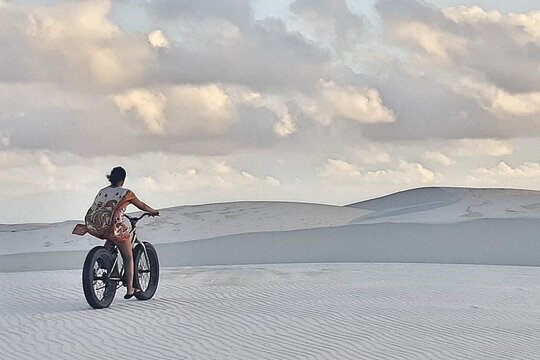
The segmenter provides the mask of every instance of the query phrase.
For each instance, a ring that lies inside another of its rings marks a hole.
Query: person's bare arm
[[[149,213],[155,216],[157,216],[159,215],[159,211],[152,208],[146,204],[135,197],[135,198],[130,201],[132,204],[141,210]]]

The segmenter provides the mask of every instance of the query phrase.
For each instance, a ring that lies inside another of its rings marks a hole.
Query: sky
[[[108,184],[105,177],[115,165],[127,169],[126,187],[155,208],[218,202],[254,200],[291,201],[344,205],[406,189],[424,186],[494,187],[540,189],[540,11],[536,1],[436,0],[429,1],[405,0],[232,0],[12,1],[0,0],[0,223],[49,222],[83,218],[97,191]]]

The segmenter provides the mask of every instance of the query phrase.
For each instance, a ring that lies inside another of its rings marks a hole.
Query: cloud
[[[241,195],[246,199],[266,199],[273,196],[271,191],[280,191],[282,184],[278,177],[268,171],[254,169],[236,164],[234,157],[194,156],[185,156],[172,153],[143,153],[136,156],[113,156],[85,157],[66,152],[15,150],[0,151],[0,198],[7,200],[17,200],[15,207],[0,209],[1,222],[10,222],[49,221],[82,218],[98,189],[107,185],[105,176],[113,166],[122,165],[127,171],[126,187],[132,189],[140,198],[156,207],[177,206],[181,204],[238,200]],[[44,213],[44,209],[50,210]]]
[[[459,83],[455,86],[455,91],[462,94],[469,96],[478,100],[479,104],[485,109],[497,115],[502,112],[513,116],[522,117],[536,115],[540,114],[540,91],[517,94],[512,94],[492,84],[476,81],[470,78],[462,78]]]
[[[437,162],[445,166],[448,166],[453,165],[457,162],[451,158],[443,153],[442,152],[432,151],[428,151],[424,153],[423,157],[428,160],[432,160]]]
[[[45,64],[40,59],[35,57],[31,46],[28,44],[25,32],[25,25],[27,21],[27,15],[22,8],[10,3],[4,2],[0,7],[0,42],[2,45],[2,56],[0,56],[0,81],[12,82],[13,81],[27,81],[42,77],[42,68]]]
[[[445,17],[457,23],[466,24],[475,24],[494,23],[498,23],[502,22],[503,18],[502,14],[497,10],[484,11],[481,7],[477,6],[473,6],[469,7],[465,6],[460,6],[458,7],[449,7],[441,10]]]
[[[522,37],[523,41],[527,42],[531,40],[536,41],[540,40],[540,30],[538,25],[540,22],[540,10],[536,10],[528,13],[527,14],[511,13],[508,16],[508,22],[514,26],[523,30],[530,35],[531,38]]]
[[[171,167],[160,170],[156,173],[150,176],[146,176],[136,181],[150,190],[157,193],[200,192],[208,192],[213,193],[221,191],[230,192],[234,192],[240,189],[247,192],[258,190],[269,189],[280,186],[280,181],[269,175],[262,177],[258,177],[246,170],[241,169],[234,166],[226,160],[216,158],[198,157],[173,157],[177,163]],[[173,159],[168,159],[164,161],[168,163]]]
[[[436,60],[444,63],[450,61],[454,54],[467,55],[467,39],[432,27],[419,21],[410,21],[394,24],[391,30],[392,37],[400,41],[408,42],[422,49],[427,55],[431,56]]]
[[[312,89],[326,69],[330,58],[327,52],[312,42],[307,41],[300,33],[288,31],[287,26],[283,19],[278,18],[255,20],[251,6],[249,1],[218,2],[206,0],[197,2],[189,1],[158,1],[145,4],[149,13],[164,26],[169,25],[168,37],[177,39],[166,53],[160,54],[159,61],[150,67],[150,76],[154,82],[165,83],[228,83],[246,86],[258,91],[274,90],[281,91],[285,89],[300,90]]]
[[[9,135],[7,131],[4,131],[0,132],[0,142],[3,146],[4,147],[8,147],[10,144],[10,139]]]
[[[442,174],[436,174],[419,163],[400,160],[397,167],[391,168],[372,170],[368,170],[359,166],[340,159],[335,159],[329,158],[326,163],[316,169],[318,176],[334,183],[349,186],[360,185],[379,185],[383,184],[392,185],[410,186],[412,184],[422,185],[439,182],[442,177]]]
[[[292,119],[290,114],[285,114],[280,120],[279,122],[275,123],[273,129],[276,134],[280,137],[284,138],[289,136],[293,134],[297,131],[296,127]]]
[[[48,151],[41,150],[37,151],[19,151],[7,150],[5,151],[0,151],[0,167],[2,170],[0,173],[0,196],[6,196],[38,194],[42,194],[50,192],[66,190],[71,190],[76,188],[77,177],[83,173],[76,175],[69,172],[75,168],[69,168],[59,165],[58,160],[62,155],[55,154]],[[79,184],[85,184],[84,178],[79,180]]]
[[[234,106],[226,92],[215,84],[209,85],[181,85],[151,89],[136,89],[130,90],[125,93],[114,96],[113,100],[120,111],[125,113],[133,109],[137,118],[142,120],[149,133],[171,136],[193,136],[201,131],[205,134],[217,134],[225,132],[233,121]]]
[[[144,70],[144,62],[150,58],[149,48],[143,38],[124,34],[108,17],[111,7],[110,1],[101,0],[58,4],[53,6],[35,7],[30,9],[25,34],[28,42],[31,46],[45,61],[46,69],[49,78],[59,78],[66,82],[76,81],[79,85],[92,85],[108,87],[116,87],[126,84],[133,84],[142,78]]]
[[[323,125],[329,125],[338,118],[346,119],[355,122],[363,124],[391,123],[395,121],[395,116],[393,111],[385,106],[378,91],[373,88],[350,86],[341,86],[331,81],[321,81],[319,85],[319,94],[316,100],[303,105],[303,111]]]
[[[360,78],[379,91],[386,107],[396,114],[397,121],[374,128],[364,127],[361,134],[369,139],[380,141],[401,140],[481,138],[507,139],[540,134],[540,124],[535,120],[539,112],[540,72],[537,67],[540,60],[540,46],[533,29],[538,14],[534,12],[519,14],[502,14],[498,11],[487,11],[477,6],[470,7],[438,8],[425,2],[410,0],[380,0],[375,7],[381,17],[386,49],[382,50],[386,55],[383,68],[375,75]]]
[[[151,13],[160,18],[174,20],[179,17],[186,19],[194,19],[198,21],[202,21],[208,19],[222,19],[237,25],[244,26],[248,26],[253,20],[253,11],[249,0],[232,0],[225,3],[211,0],[200,0],[196,1],[184,0],[157,0],[148,3],[148,8]]]
[[[526,162],[515,167],[510,166],[506,162],[502,161],[494,167],[490,168],[484,167],[475,169],[466,177],[466,181],[470,184],[474,185],[479,184],[488,184],[500,186],[503,184],[507,187],[512,186],[530,186],[530,179],[537,179],[540,175],[540,164],[533,162]]]
[[[392,161],[391,155],[387,152],[378,148],[375,146],[368,146],[370,147],[356,149],[355,152],[358,157],[363,164],[382,164],[391,163]]]
[[[462,181],[468,173],[489,180],[478,168],[493,172],[496,184],[534,184],[534,177],[510,176],[508,168],[494,166],[502,160],[516,173],[533,171],[536,167],[525,161],[524,143],[540,135],[539,11],[520,14],[486,10],[479,7],[440,8],[418,0],[379,0],[375,8],[381,20],[360,14],[362,6],[341,0],[292,1],[272,3],[282,11],[270,19],[252,8],[261,4],[249,1],[173,0],[113,2],[100,0],[65,2],[3,2],[0,8],[0,109],[0,168],[1,201],[11,202],[14,194],[48,194],[47,201],[65,191],[93,193],[113,164],[123,163],[132,170],[131,183],[167,204],[273,197],[314,201],[353,201],[366,195],[455,179]],[[446,177],[436,172],[452,164],[452,173]]]
[[[493,10],[487,11],[478,6],[459,6],[441,9],[446,18],[462,25],[471,25],[477,27],[488,25],[495,25],[501,27],[507,27],[507,31],[513,31],[514,39],[524,45],[528,42],[540,39],[540,30],[537,28],[540,21],[540,11],[537,10],[526,13],[510,13],[504,16],[497,10]]]
[[[151,45],[155,48],[161,48],[170,49],[170,43],[161,30],[157,29],[148,34],[148,39]]]
[[[156,134],[161,134],[164,132],[165,122],[166,122],[164,112],[167,100],[163,94],[159,92],[153,92],[143,89],[136,89],[128,91],[124,94],[114,96],[114,101],[116,105],[122,113],[132,110],[136,112],[138,118],[142,119],[149,132]]]
[[[381,15],[388,35],[399,46],[412,46],[413,53],[406,55],[412,60],[416,54],[428,64],[430,60],[432,65],[443,65],[445,71],[451,70],[463,77],[473,74],[502,89],[514,93],[530,92],[537,89],[540,76],[537,65],[540,58],[540,51],[538,43],[539,33],[536,26],[539,16],[538,11],[521,14],[502,15],[499,11],[486,11],[477,6],[467,7],[463,6],[440,9],[427,4],[412,0],[387,0],[378,2],[377,9]],[[524,77],[525,72],[528,76]]]
[[[322,39],[326,40],[326,44],[339,50],[348,50],[356,46],[366,31],[367,27],[366,20],[358,14],[351,12],[345,0],[296,0],[290,7],[291,11],[301,19],[310,27],[315,34],[311,37],[319,42]]]
[[[437,149],[442,149],[439,151],[430,150],[424,152],[423,157],[425,159],[434,161],[446,166],[455,165],[458,158],[474,158],[495,157],[497,158],[511,156],[514,152],[514,147],[510,144],[503,141],[492,139],[462,139],[448,142],[439,142],[437,145]]]
[[[206,134],[217,134],[226,132],[234,120],[234,106],[230,99],[228,94],[221,88],[213,83],[209,85],[189,85],[175,86],[168,90],[168,95],[171,105],[167,110],[167,117],[171,119],[171,127],[174,133],[183,132],[192,136],[201,131]]]
[[[485,156],[498,157],[512,155],[514,151],[514,149],[512,145],[503,141],[492,139],[461,139],[456,142],[449,152],[455,156],[464,157]]]

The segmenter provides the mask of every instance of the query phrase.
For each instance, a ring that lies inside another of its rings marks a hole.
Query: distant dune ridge
[[[485,189],[430,187],[409,190],[374,199],[343,206],[280,202],[237,202],[175,207],[161,210],[161,216],[140,222],[139,234],[141,238],[156,244],[163,266],[202,265],[225,265],[267,263],[338,262],[407,262],[530,265],[540,265],[540,191],[505,189]],[[76,221],[67,221],[62,223],[39,224],[0,225],[0,271],[40,270],[45,269],[79,269],[88,250],[103,242],[88,235],[82,238],[70,234]]]
[[[146,218],[140,224],[140,237],[156,244],[162,266],[158,291],[152,301],[123,300],[124,289],[119,289],[110,309],[90,311],[81,288],[81,266],[90,247],[103,242],[88,235],[81,237],[70,235],[76,220],[53,224],[0,225],[0,328],[0,359],[95,359],[97,350],[101,357],[220,359],[480,359],[540,359],[540,324],[540,267],[461,265],[465,264],[540,265],[539,192],[522,190],[446,188],[420,188],[345,206],[276,202],[244,202],[183,206],[160,210],[160,218]],[[24,271],[50,269],[58,271]]]

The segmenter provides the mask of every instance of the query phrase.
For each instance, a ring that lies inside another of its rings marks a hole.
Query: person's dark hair
[[[116,167],[114,168],[113,168],[110,174],[106,176],[110,183],[114,186],[119,182],[125,180],[126,176],[126,170],[121,167]]]

